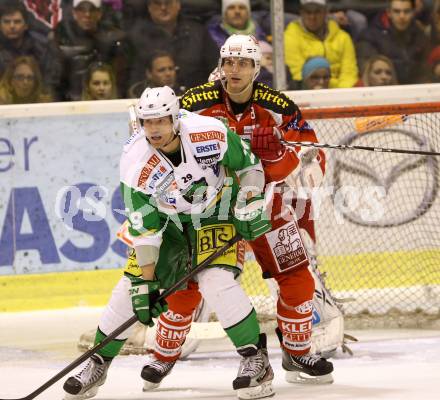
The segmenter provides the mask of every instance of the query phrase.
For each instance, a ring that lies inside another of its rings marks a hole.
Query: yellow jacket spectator
[[[353,87],[358,80],[358,70],[354,46],[351,38],[348,33],[342,30],[335,21],[327,19],[327,9],[326,0],[301,0],[300,16],[300,20],[292,22],[287,26],[284,36],[285,46],[285,60],[295,81],[302,81],[302,68],[304,63],[310,58],[319,56],[324,57],[330,62],[331,72],[330,88],[338,88]]]

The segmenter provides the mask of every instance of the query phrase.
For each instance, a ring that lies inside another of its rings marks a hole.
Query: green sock
[[[118,355],[120,351],[126,340],[127,339],[120,340],[114,339],[98,351],[97,353],[106,359],[111,359]],[[96,334],[94,343],[95,345],[103,341],[107,336],[103,333],[101,332],[99,328],[98,327]]]
[[[235,347],[239,347],[250,344],[254,344],[258,343],[259,339],[260,330],[255,309],[252,309],[251,313],[238,323],[233,326],[225,329],[225,331],[233,343]]]

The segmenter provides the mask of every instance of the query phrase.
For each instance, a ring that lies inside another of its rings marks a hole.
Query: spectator
[[[371,57],[376,54],[381,54],[386,56],[392,60],[396,71],[398,80],[401,84],[420,83],[426,81],[428,75],[426,61],[429,49],[429,40],[420,27],[415,23],[414,16],[414,0],[389,0],[387,10],[377,15],[370,26],[361,35],[360,40],[357,46],[358,54],[361,66]]]
[[[267,40],[267,36],[266,34],[251,16],[251,8],[249,0],[222,0],[222,17],[214,16],[208,24],[208,30],[212,38],[220,48],[229,36],[233,34],[237,34],[252,35],[260,41]]]
[[[303,78],[301,74],[302,68],[307,59],[318,56],[326,57],[330,63],[331,71],[330,88],[336,88],[351,87],[358,81],[358,71],[353,43],[348,33],[342,30],[335,21],[327,18],[328,12],[326,0],[300,0],[300,20],[292,22],[288,25],[285,31],[285,55],[286,63],[290,69],[293,79],[299,81]]]
[[[35,59],[31,56],[21,56],[14,59],[8,66],[0,83],[0,104],[13,104],[42,103],[52,101],[52,97],[44,88],[43,82],[39,66]]]
[[[147,60],[147,64],[145,70],[145,79],[134,84],[130,87],[128,94],[129,98],[139,98],[144,90],[148,87],[170,86],[178,96],[185,91],[184,87],[178,85],[177,80],[177,69],[172,55],[166,51],[158,50],[153,53],[151,57]]]
[[[203,23],[203,22],[208,20],[215,15],[221,14],[221,0],[181,0],[182,7],[182,11],[183,15],[189,16],[194,18],[196,16],[197,20]]]
[[[360,80],[356,86],[376,86],[397,85],[398,83],[396,73],[394,66],[392,62],[388,57],[379,54],[373,56],[367,60],[364,66],[361,80]]]
[[[430,67],[431,67],[431,80],[430,78],[431,83],[440,83],[440,46],[437,46],[437,47],[433,49],[428,58],[428,62]]]
[[[64,14],[65,9],[69,8],[64,2],[60,2],[49,0],[21,0],[28,12],[27,22],[30,30],[39,32],[43,35],[46,36],[54,29],[61,19]]]
[[[344,8],[346,7],[332,7],[331,16],[338,24],[340,28],[344,30],[349,33],[353,41],[357,41],[361,32],[365,29],[368,25],[367,17],[361,13],[355,10],[349,9]]]
[[[416,24],[426,33],[424,34],[429,34],[429,30],[431,18],[431,13],[432,9],[431,0],[414,0],[414,6],[415,14],[414,16]]]
[[[43,35],[37,32],[29,30],[27,20],[27,12],[23,4],[17,0],[8,0],[1,3],[0,10],[0,76],[3,74],[9,63],[19,56],[33,56],[38,63],[44,83],[48,88],[52,90],[58,85],[61,78],[61,63],[60,56],[55,47],[51,45],[47,38]]]
[[[147,0],[123,0],[123,6],[121,11],[122,17],[121,25],[123,30],[127,32],[132,28],[138,19],[145,19],[148,14],[146,3]]]
[[[262,9],[257,5],[259,4],[251,0],[252,18],[260,27],[267,35],[270,42],[272,38],[271,31],[272,33],[272,20],[271,16],[270,5]],[[291,13],[286,10],[287,4],[287,0],[285,3],[285,9],[283,17],[284,30],[290,22],[300,19],[298,14]]]
[[[259,41],[260,48],[262,53],[261,62],[261,66],[259,75],[256,80],[271,86],[273,85],[273,49],[271,45],[265,41]],[[292,79],[289,68],[286,65],[286,77],[287,89],[296,89],[295,83]]]
[[[433,6],[432,15],[431,19],[430,32],[431,46],[434,47],[438,45],[440,45],[440,0],[436,0]]]
[[[301,88],[305,90],[309,90],[328,89],[329,87],[331,76],[331,70],[329,61],[323,57],[314,57],[307,60],[304,64],[301,72],[303,79]]]
[[[118,92],[124,95],[127,88],[128,72],[130,61],[130,49],[124,33],[116,27],[102,20],[101,0],[73,0],[72,18],[64,18],[55,31],[55,42],[64,55],[64,74],[63,85],[58,88],[65,100],[80,100],[82,91],[82,83],[88,67],[91,63],[99,61],[111,65],[118,79]]]
[[[123,8],[123,0],[103,0],[103,4],[104,3],[111,7],[113,11],[118,12],[122,10]]]
[[[111,66],[100,62],[96,62],[91,64],[88,68],[84,78],[82,96],[82,100],[108,100],[117,98],[117,92],[116,79],[113,70]]]
[[[138,21],[130,32],[130,37],[134,45],[136,60],[131,76],[131,83],[140,81],[144,79],[147,60],[155,50],[161,50],[165,49],[172,54],[178,68],[178,82],[184,86],[188,87],[203,83],[217,64],[217,47],[203,25],[190,19],[180,15],[181,5],[179,0],[147,0],[149,18]]]

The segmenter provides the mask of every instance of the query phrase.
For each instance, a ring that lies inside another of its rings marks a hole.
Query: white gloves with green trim
[[[157,301],[159,295],[160,281],[148,281],[138,277],[130,277],[131,283],[131,288],[128,290],[131,297],[133,310],[134,313],[142,324],[152,327],[154,323],[151,318],[157,318],[163,312],[168,311],[168,305],[164,299]]]
[[[234,209],[234,214],[233,219],[234,225],[237,231],[245,240],[250,241],[254,240],[266,233],[270,231],[272,227],[269,219],[266,213],[265,206],[265,201],[262,195],[251,198],[244,206],[240,207],[238,203]]]

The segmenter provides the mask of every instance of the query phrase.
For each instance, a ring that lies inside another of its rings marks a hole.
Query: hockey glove
[[[236,206],[234,209],[234,215],[233,219],[234,225],[237,231],[245,240],[250,241],[254,240],[266,233],[270,231],[272,227],[269,219],[266,215],[264,198],[261,196],[256,196],[249,200],[247,205],[240,207]]]
[[[165,300],[155,301],[159,296],[159,289],[160,285],[159,281],[148,281],[141,278],[134,277],[130,277],[131,283],[131,288],[128,290],[131,297],[133,310],[134,313],[142,324],[152,327],[154,323],[151,318],[156,318],[163,312],[168,311],[168,306]]]
[[[251,141],[251,148],[252,152],[256,155],[263,161],[268,161],[272,162],[277,160],[281,158],[286,150],[284,145],[281,144],[280,139],[281,135],[276,127],[260,127],[253,130]]]

